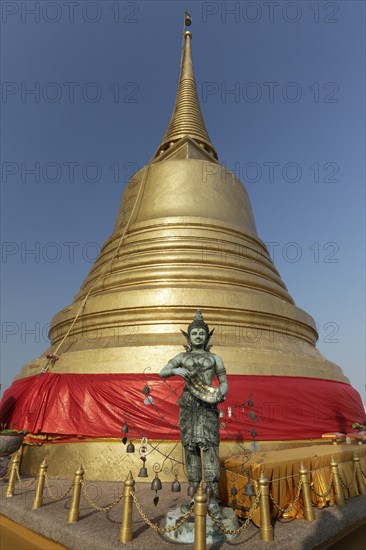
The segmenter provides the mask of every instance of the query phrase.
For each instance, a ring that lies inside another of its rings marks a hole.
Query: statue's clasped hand
[[[188,370],[182,367],[177,367],[179,368],[175,368],[173,372],[174,374],[182,377],[186,380],[189,380],[191,376]]]
[[[219,390],[217,399],[217,403],[221,403],[221,402],[225,401],[226,397],[226,395],[220,390]]]

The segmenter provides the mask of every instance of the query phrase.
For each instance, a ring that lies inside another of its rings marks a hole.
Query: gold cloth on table
[[[330,464],[333,457],[338,466],[339,473],[346,485],[350,485],[349,490],[341,485],[346,499],[360,494],[356,479],[353,478],[354,467],[353,456],[360,456],[362,470],[366,472],[366,446],[354,445],[338,445],[324,444],[283,450],[258,452],[252,455],[250,462],[244,465],[244,469],[250,468],[255,491],[259,491],[257,481],[262,470],[269,481],[269,490],[276,503],[282,508],[288,508],[294,501],[297,491],[300,478],[299,471],[301,462],[310,474],[310,482],[318,493],[322,494],[326,493],[331,474]],[[242,470],[242,455],[235,455],[223,461],[224,472],[221,476],[220,483],[220,496],[222,501],[231,505],[233,498],[237,500],[236,512],[241,517],[246,517],[246,512],[251,506],[250,498],[244,495],[244,488],[247,481],[247,476]],[[271,518],[303,518],[302,496],[300,495],[299,502],[289,514],[283,514],[277,509],[270,499]],[[318,497],[312,489],[311,496],[313,504],[319,508],[326,506],[331,506],[335,503],[333,486],[326,497]],[[252,519],[256,525],[260,525],[260,512],[258,507]],[[234,484],[238,492],[234,498],[230,492]]]

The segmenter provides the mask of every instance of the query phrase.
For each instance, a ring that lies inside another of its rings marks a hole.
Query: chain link
[[[314,493],[320,498],[326,498],[329,494],[331,490],[332,486],[334,474],[332,470],[329,482],[325,493],[323,494],[320,493],[314,488],[313,481],[311,482],[310,486]]]
[[[290,507],[284,508],[280,507],[278,503],[276,502],[271,493],[272,492],[269,492],[269,496],[273,504],[281,513],[286,514],[292,512],[299,500],[300,495],[302,486],[302,481],[300,478],[297,491],[295,498],[295,499],[291,505],[288,506]]]
[[[183,525],[189,518],[193,512],[193,507],[184,515],[181,521],[174,526],[167,528],[160,528],[151,522],[143,511],[139,502],[134,492],[129,492],[132,497],[141,516],[148,525],[153,529],[159,533],[162,534],[174,531]]]
[[[64,494],[59,497],[54,494],[51,489],[49,483],[49,477],[47,473],[45,472],[44,471],[45,482],[48,494],[49,497],[54,501],[60,501],[64,499],[71,491],[72,487],[72,485],[70,486]]]
[[[339,472],[339,477],[341,485],[345,488],[347,489],[351,489],[352,485],[354,482],[356,478],[356,464],[354,464],[352,478],[350,483],[348,484],[345,482]]]
[[[359,463],[361,472],[364,478],[366,479],[366,473],[364,472],[362,468],[361,461]]]
[[[258,506],[260,500],[261,494],[260,489],[257,494],[254,502],[252,507],[250,508],[248,517],[242,525],[238,529],[232,530],[226,529],[212,514],[208,508],[208,512],[207,510],[209,516],[218,529],[228,535],[235,535],[240,533],[247,528],[254,515],[254,513]]]
[[[19,483],[24,489],[28,489],[32,487],[36,482],[38,478],[38,475],[31,481],[27,483],[23,482],[20,477],[19,468],[17,465],[16,469],[16,473],[17,479]]]
[[[82,492],[84,496],[91,506],[95,509],[101,512],[104,512],[108,511],[118,504],[121,500],[123,496],[123,492],[112,504],[104,507],[98,506],[88,493],[84,483],[84,480],[82,480],[81,483]]]

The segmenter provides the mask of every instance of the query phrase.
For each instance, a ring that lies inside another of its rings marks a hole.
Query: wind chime
[[[148,439],[146,436],[142,436],[138,451],[142,462],[142,465],[138,474],[138,477],[144,478],[148,477],[148,473],[146,465],[148,450]],[[155,476],[151,484],[151,490],[155,492],[155,496],[153,501],[156,506],[159,502],[158,491],[162,489],[162,483],[159,477],[159,473],[161,472],[161,468],[159,464],[154,465]],[[143,403],[150,406],[155,404],[151,393],[151,389],[147,382],[141,391],[145,397]],[[175,477],[171,486],[171,492],[181,492],[181,485],[178,479],[178,470],[172,470]],[[128,440],[127,436],[129,429],[128,424],[126,419],[121,429],[122,435],[122,442],[125,446]],[[135,444],[130,440],[126,448],[126,453],[135,453]]]
[[[244,469],[244,462],[241,469],[243,474],[245,473],[247,477],[247,482],[244,487],[243,494],[246,498],[247,497],[251,498],[256,496],[254,486],[251,480],[251,467]],[[236,486],[238,476],[235,472],[231,474],[232,478],[233,485],[230,492],[231,492],[232,498],[231,505],[234,511],[237,507],[237,500],[236,498],[238,494],[238,490]]]
[[[219,420],[221,428],[226,429],[226,421],[230,424],[236,420],[240,420],[240,414],[246,414],[253,423],[259,420],[253,409],[254,404],[251,398],[238,405],[219,408]],[[148,475],[146,464],[148,452],[148,437],[142,436],[138,451],[142,462],[138,477],[147,479]],[[153,467],[155,472],[155,476],[151,483],[151,490],[155,492],[155,496],[153,501],[156,506],[159,501],[158,493],[162,488],[162,483],[158,475],[163,470],[157,462]],[[151,389],[147,381],[141,391],[144,397],[143,403],[148,406],[155,406],[154,400],[151,394]],[[244,488],[244,495],[248,497],[255,496],[254,486],[251,481],[250,470],[248,467],[245,471],[247,475],[247,482]],[[181,485],[178,479],[178,471],[172,469],[175,478],[171,486],[171,492],[181,492]],[[231,490],[233,510],[237,507],[237,502],[236,498],[238,491],[235,484],[237,480],[236,474],[233,474],[236,476]],[[126,419],[121,429],[123,435],[121,443],[126,444],[128,439],[127,436],[129,429],[128,424]],[[195,484],[189,483],[187,493],[191,498],[195,495],[197,488]],[[130,440],[126,448],[126,453],[135,453],[135,444]],[[208,497],[213,495],[213,487],[208,483],[204,489]],[[249,459],[251,452],[244,452],[242,471],[244,474],[244,465]],[[256,431],[253,427],[249,432],[254,440],[256,436]]]

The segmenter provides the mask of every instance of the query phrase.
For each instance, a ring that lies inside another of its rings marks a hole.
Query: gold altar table
[[[249,468],[252,482],[257,494],[258,488],[258,479],[262,470],[269,481],[270,503],[271,515],[272,519],[281,517],[288,518],[303,518],[302,498],[301,494],[296,505],[289,512],[284,514],[279,508],[285,509],[290,507],[294,501],[297,493],[300,479],[299,472],[301,462],[310,473],[311,495],[313,504],[319,508],[335,504],[334,486],[330,486],[331,471],[330,464],[333,458],[338,465],[339,474],[344,483],[340,483],[346,499],[360,494],[354,472],[353,456],[359,456],[362,470],[366,473],[366,445],[344,445],[321,444],[311,446],[273,451],[264,451],[253,454],[248,462],[243,465],[243,455],[232,456],[223,462],[224,471],[221,476],[220,483],[220,499],[231,506],[234,498],[236,500],[235,507],[237,514],[241,517],[245,518],[251,505],[251,498],[244,495],[244,487],[248,481],[247,472]],[[253,516],[253,521],[256,525],[260,525],[260,512],[258,507]],[[234,486],[237,490],[237,495],[233,496],[231,491]]]

